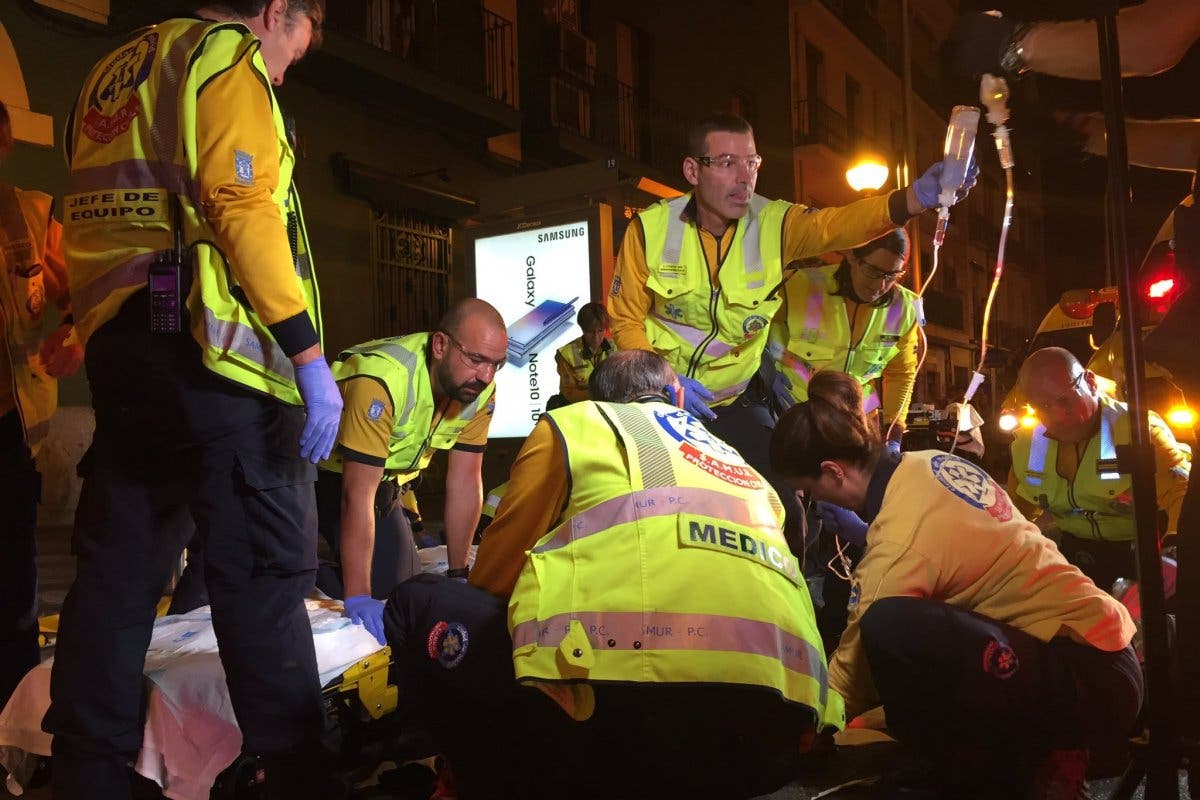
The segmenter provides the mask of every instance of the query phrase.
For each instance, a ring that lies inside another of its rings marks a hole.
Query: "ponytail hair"
[[[773,470],[784,478],[794,477],[817,478],[821,474],[821,462],[837,459],[857,467],[872,468],[879,458],[882,446],[876,426],[862,412],[862,390],[858,381],[845,373],[831,370],[820,370],[813,375],[808,385],[808,400],[789,409],[776,424],[770,444],[770,459]]]

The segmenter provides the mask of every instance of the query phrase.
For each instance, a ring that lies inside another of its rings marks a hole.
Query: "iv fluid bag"
[[[952,201],[953,194],[964,186],[967,169],[972,157],[976,135],[980,118],[980,110],[972,106],[958,105],[953,108],[946,134],[944,149],[943,169],[940,181],[940,186],[943,194],[949,193]]]

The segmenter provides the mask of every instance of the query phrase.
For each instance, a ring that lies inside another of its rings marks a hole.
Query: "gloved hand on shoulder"
[[[320,356],[295,368],[296,381],[306,408],[306,419],[300,438],[300,455],[314,464],[329,457],[336,439],[343,405],[343,400],[324,357]]]
[[[866,534],[869,526],[855,512],[827,502],[821,501],[817,503],[817,512],[827,527],[839,535],[844,541],[861,547],[865,545]]]
[[[716,419],[716,413],[711,410],[707,404],[714,399],[714,395],[698,381],[680,374],[679,381],[684,390],[684,409],[702,421],[710,421]]]
[[[929,167],[917,180],[913,186],[918,201],[924,209],[933,209],[940,206],[939,196],[941,191],[940,181],[944,166],[942,161],[938,161]],[[976,183],[980,171],[977,163],[973,158],[966,172],[963,186],[955,193],[955,204],[963,200]]]
[[[344,599],[344,615],[355,623],[363,626],[374,636],[381,646],[387,645],[383,623],[384,602],[373,598],[369,595],[357,595]]]

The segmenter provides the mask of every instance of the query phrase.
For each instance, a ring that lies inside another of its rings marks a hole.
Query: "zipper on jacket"
[[[711,328],[706,338],[697,346],[688,362],[687,376],[694,378],[699,362],[707,348],[717,336],[719,329],[717,318],[717,302],[720,296],[720,290],[713,284],[711,267],[707,259],[707,254],[703,244],[699,225],[697,221],[696,228],[701,251],[705,259],[705,274],[708,279],[709,291],[709,316]],[[719,277],[724,261],[721,251],[721,239],[714,236],[715,242]],[[732,246],[733,238],[731,238],[730,249]],[[735,228],[734,237],[738,234]]]

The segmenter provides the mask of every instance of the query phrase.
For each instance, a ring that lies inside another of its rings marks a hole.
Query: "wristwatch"
[[[463,567],[452,569],[447,569],[446,574],[445,572],[446,577],[453,579],[464,579],[468,577],[470,569],[468,565]]]
[[[1012,75],[1021,75],[1029,71],[1030,67],[1025,58],[1024,47],[1024,39],[1033,26],[1026,22],[1015,27],[1009,39],[1000,56],[1000,65],[1004,71]]]

